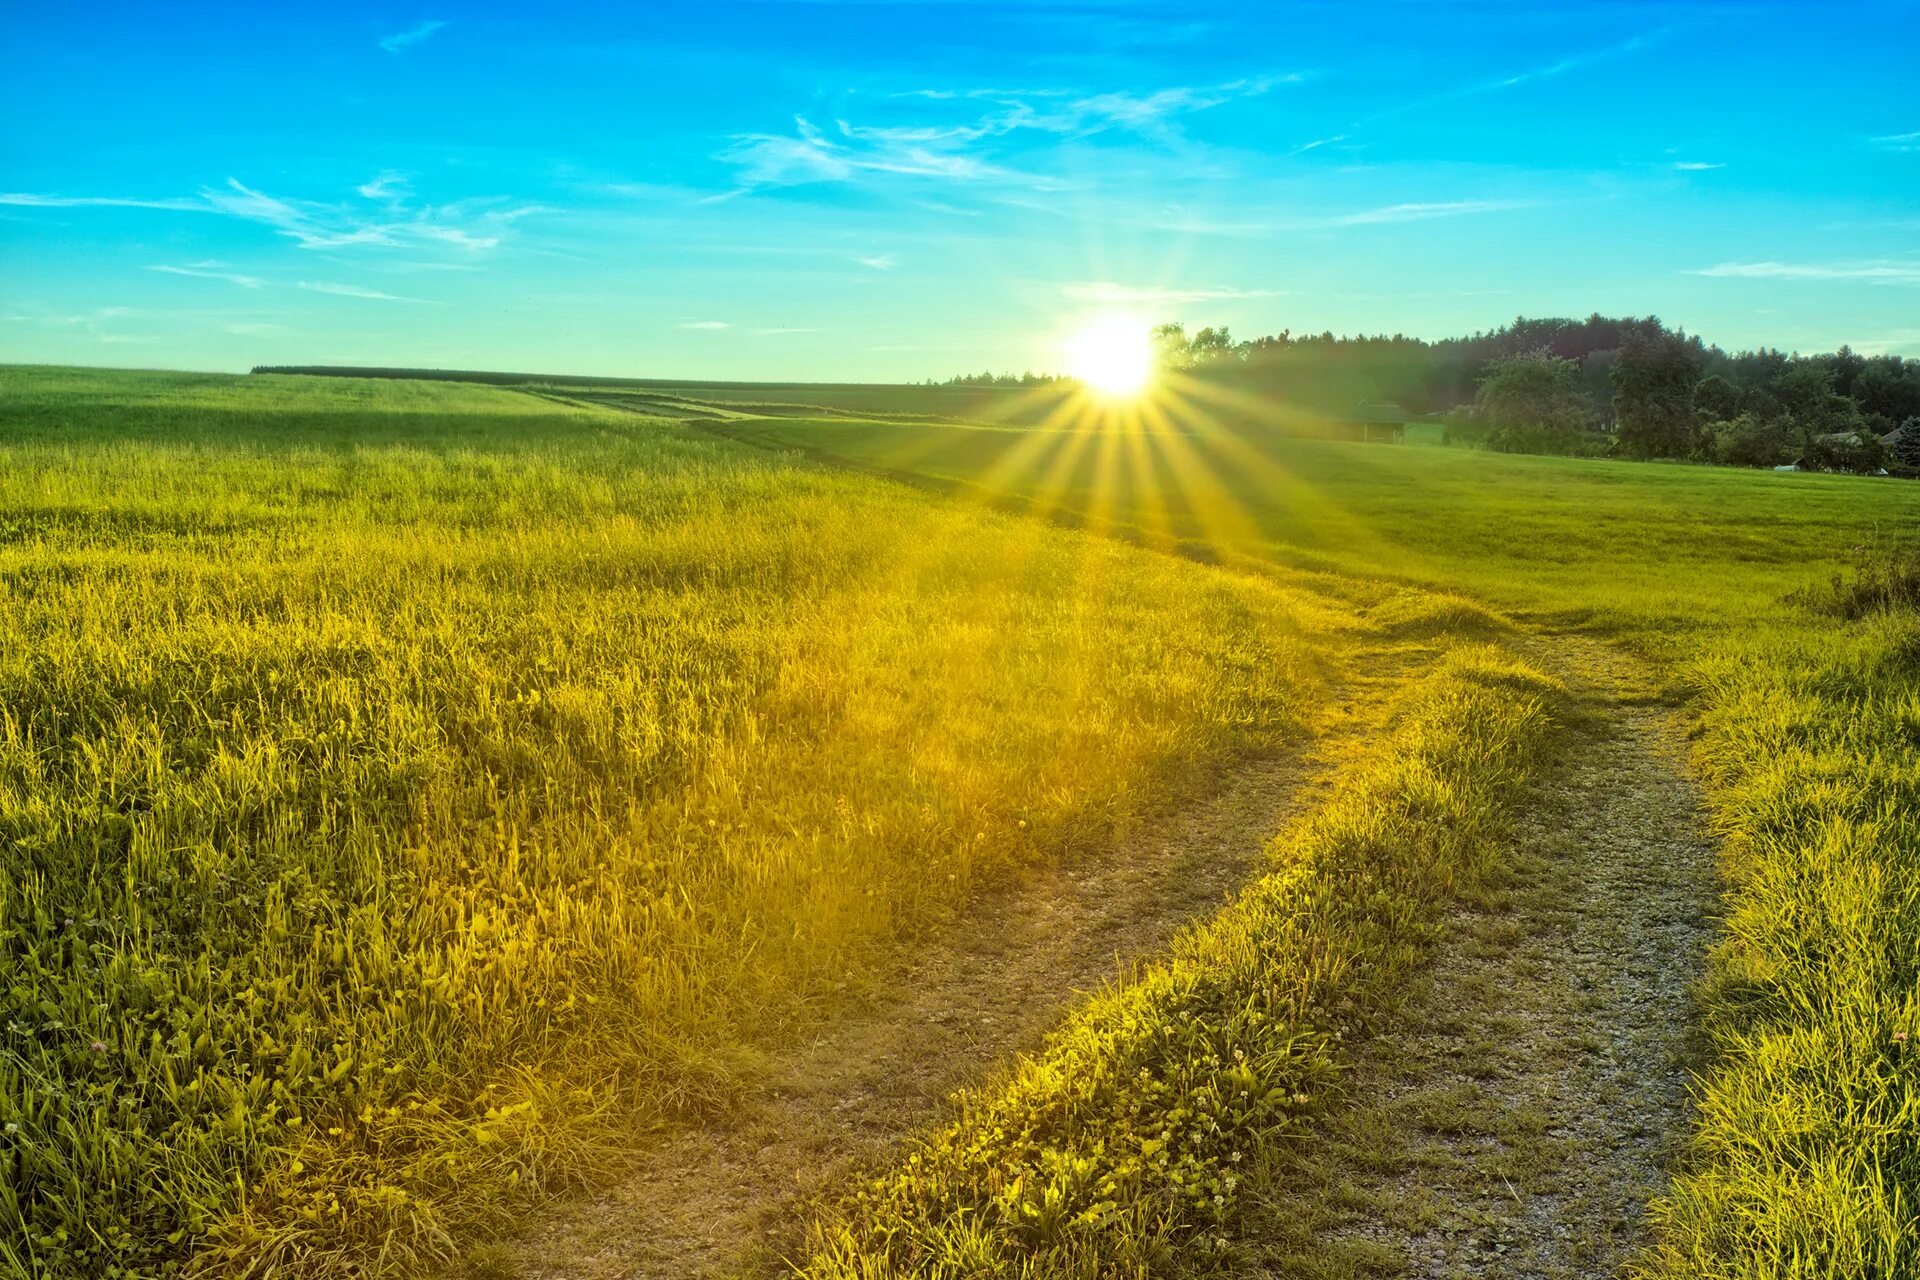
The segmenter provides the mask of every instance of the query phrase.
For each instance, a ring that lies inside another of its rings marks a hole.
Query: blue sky
[[[1266,331],[1402,332],[1434,337],[1492,327],[1519,314],[1653,313],[1728,346],[1920,352],[1920,4],[1242,4],[767,1],[660,5],[21,5],[8,10],[0,144],[0,360],[229,369],[279,362],[366,363],[686,377],[915,379],[975,369],[1058,368],[1063,338],[1102,311]]]

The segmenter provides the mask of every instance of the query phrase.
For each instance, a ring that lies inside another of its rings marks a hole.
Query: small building
[[[1345,416],[1331,415],[1314,423],[1300,433],[1326,439],[1359,442],[1404,443],[1408,414],[1399,405],[1362,403]]]

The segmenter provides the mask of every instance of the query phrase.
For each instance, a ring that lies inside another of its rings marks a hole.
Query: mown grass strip
[[[893,1169],[859,1184],[816,1216],[794,1269],[808,1280],[916,1277],[1144,1275],[1177,1250],[1214,1248],[1235,1210],[1244,1164],[1260,1144],[1286,1140],[1338,1094],[1347,1039],[1370,1030],[1435,940],[1448,902],[1473,891],[1489,867],[1504,808],[1548,750],[1564,689],[1499,646],[1458,644],[1403,695],[1389,739],[1348,773],[1329,803],[1272,844],[1272,868],[1212,920],[1182,936],[1165,961],[1093,1001],[1000,1085],[960,1098],[956,1117]],[[1410,619],[1399,601],[1393,630],[1403,636]]]

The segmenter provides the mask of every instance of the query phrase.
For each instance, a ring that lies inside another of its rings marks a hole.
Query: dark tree
[[[1695,408],[1710,421],[1727,421],[1735,418],[1741,413],[1742,399],[1739,389],[1719,374],[1710,374],[1699,381],[1694,387],[1693,400]]]
[[[1694,422],[1693,392],[1697,366],[1693,346],[1683,337],[1657,328],[1648,331],[1635,331],[1623,335],[1619,356],[1612,373],[1616,430],[1622,446],[1630,455],[1640,457],[1684,457],[1694,448]]]
[[[1491,362],[1482,380],[1474,411],[1475,418],[1488,429],[1484,438],[1488,447],[1510,451],[1543,452],[1578,452],[1596,417],[1593,405],[1582,389],[1580,364],[1573,359],[1560,358],[1543,349]]]
[[[1914,416],[1906,419],[1893,435],[1893,442],[1889,449],[1892,460],[1908,468],[1920,470],[1920,416]]]
[[[1712,459],[1728,465],[1757,467],[1781,465],[1795,460],[1801,451],[1797,435],[1782,418],[1762,419],[1749,414],[1742,414],[1732,420],[1713,424]]]
[[[1202,327],[1191,339],[1186,349],[1188,363],[1192,366],[1202,367],[1227,363],[1240,358],[1241,352],[1234,346],[1227,326],[1215,327]]]

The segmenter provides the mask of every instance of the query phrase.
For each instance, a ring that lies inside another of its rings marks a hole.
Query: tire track
[[[1324,1142],[1278,1157],[1260,1181],[1267,1187],[1229,1272],[1236,1275],[1460,1277],[1550,1280],[1620,1275],[1647,1242],[1646,1205],[1661,1192],[1689,1116],[1687,1059],[1693,1023],[1692,989],[1703,973],[1717,905],[1713,847],[1685,767],[1685,740],[1672,714],[1650,697],[1634,664],[1596,642],[1558,637],[1530,647],[1574,682],[1586,720],[1511,832],[1511,856],[1486,897],[1453,918],[1434,965],[1389,1028],[1361,1051],[1348,1109],[1330,1121]]]

